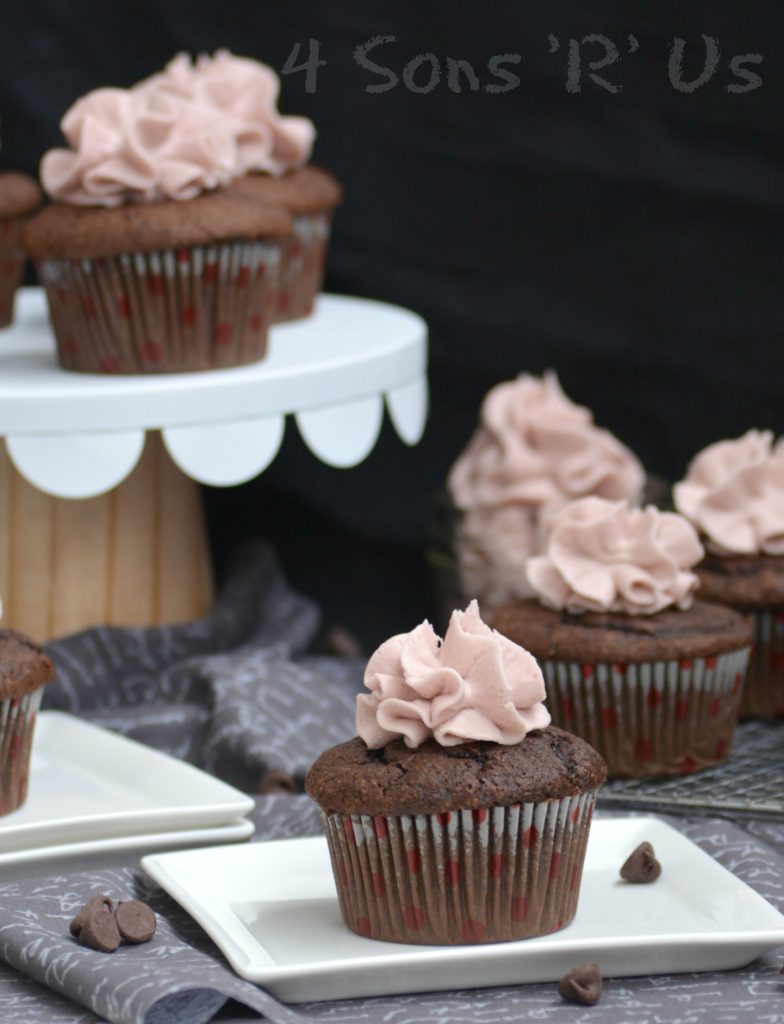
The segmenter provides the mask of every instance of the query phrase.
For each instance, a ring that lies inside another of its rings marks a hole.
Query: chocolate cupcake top
[[[561,798],[594,789],[604,781],[607,772],[603,759],[592,747],[576,737],[552,726],[529,733],[522,742],[506,746],[482,740],[445,747],[430,738],[414,751],[398,738],[373,751],[358,737],[322,753],[308,773],[305,782],[306,791],[325,811],[346,814],[362,813],[374,815],[435,814],[458,809],[476,809]]]
[[[0,629],[0,699],[17,698],[34,691],[54,678],[54,668],[51,662],[36,643],[22,633],[8,629]]]
[[[32,177],[22,172],[14,171],[0,172],[0,217],[5,218],[27,216],[40,206],[43,198],[41,189]]]
[[[242,196],[217,190],[190,200],[161,202],[153,204],[128,204],[111,208],[78,206],[61,203],[51,204],[25,225],[22,237],[24,247],[33,259],[99,257],[134,252],[151,252],[229,240],[287,236],[292,231],[291,215],[282,208],[263,205]]]
[[[428,814],[556,799],[598,787],[607,774],[602,758],[585,742],[548,724],[551,717],[542,704],[545,694],[543,675],[533,656],[488,627],[480,618],[476,601],[464,612],[454,612],[444,640],[440,641],[426,622],[409,633],[392,637],[375,652],[368,663],[364,680],[371,693],[357,697],[357,738],[324,752],[306,775],[305,789],[325,811],[379,815]]]
[[[709,553],[696,570],[700,582],[700,593],[705,599],[727,604],[740,609],[748,609],[784,606],[784,557],[777,555],[720,556]]]
[[[687,610],[668,608],[651,615],[637,616],[608,612],[588,612],[578,615],[545,607],[534,599],[505,604],[494,612],[490,624],[516,642],[524,645],[540,660],[565,660],[582,664],[613,663],[635,663],[711,657],[751,645],[752,629],[750,620],[731,608],[696,600]]]
[[[544,553],[528,560],[526,571],[537,598],[507,603],[494,611],[491,625],[516,642],[525,645],[538,659],[575,661],[586,664],[606,662],[635,663],[711,656],[744,647],[751,642],[751,623],[731,609],[693,600],[699,581],[693,569],[704,555],[695,530],[680,514],[661,512],[651,505],[644,509],[630,508],[627,504],[591,497],[569,504],[551,517]]]
[[[278,77],[268,66],[220,51],[214,57],[202,56],[194,63],[182,53],[161,72],[128,89],[102,88],[81,97],[65,114],[60,125],[69,147],[50,150],[41,161],[41,176],[45,189],[56,202],[36,218],[22,240],[33,259],[94,257],[161,250],[226,241],[290,235],[293,218],[284,204],[259,204],[240,192],[228,194],[228,185],[251,170],[276,176],[297,170],[309,157],[315,131],[309,119],[282,115],[277,111]]]
[[[307,166],[293,170],[278,177],[262,174],[250,173],[238,179],[230,186],[230,190],[251,196],[265,203],[282,206],[293,214],[305,214],[331,210],[342,201],[342,189],[336,179],[325,170],[309,164]]]

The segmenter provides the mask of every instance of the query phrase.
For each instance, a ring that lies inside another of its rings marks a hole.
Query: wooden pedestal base
[[[2,625],[22,630],[41,642],[95,625],[145,626],[182,621],[202,616],[212,605],[213,588],[208,545],[197,484],[180,471],[171,460],[158,433],[148,433],[142,457],[131,475],[115,489],[97,497],[84,500],[56,499],[37,490],[18,473],[0,444],[0,595],[3,605]]]

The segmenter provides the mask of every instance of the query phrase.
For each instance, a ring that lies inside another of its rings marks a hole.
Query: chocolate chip
[[[292,794],[297,792],[297,785],[295,780],[290,774],[283,771],[276,770],[268,773],[262,778],[257,790],[260,795],[283,793]]]
[[[652,845],[648,842],[643,842],[637,846],[624,863],[620,870],[621,877],[628,882],[637,884],[650,883],[656,880],[661,875],[661,866],[656,858]]]
[[[590,1006],[597,1003],[601,994],[602,986],[602,977],[598,965],[594,962],[586,962],[571,969],[560,981],[558,987],[559,994],[567,1002]]]
[[[108,896],[102,895],[91,898],[78,912],[71,922],[69,928],[72,935],[78,938],[84,925],[87,915],[95,911],[104,907],[111,913],[113,909],[112,901]]]
[[[115,919],[119,933],[126,942],[136,944],[149,941],[155,933],[156,927],[156,918],[154,912],[146,903],[136,900],[131,901],[119,901],[115,911]]]
[[[115,917],[107,907],[103,906],[86,913],[79,935],[79,941],[84,945],[101,952],[114,952],[120,944],[120,934]]]

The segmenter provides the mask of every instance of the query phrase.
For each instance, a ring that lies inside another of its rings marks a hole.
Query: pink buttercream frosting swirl
[[[267,66],[220,51],[213,58],[201,56],[194,66],[184,53],[175,58],[164,71],[129,89],[104,88],[93,91],[75,102],[62,119],[61,128],[70,148],[49,150],[41,162],[41,179],[46,190],[54,199],[78,205],[118,206],[124,203],[191,199],[203,192],[222,186],[253,169],[278,174],[307,161],[315,134],[308,119],[282,116],[277,112],[278,78]]]
[[[542,520],[570,501],[593,493],[611,499],[639,500],[644,482],[643,468],[633,453],[609,432],[596,426],[589,410],[575,404],[564,394],[554,373],[548,372],[540,379],[527,374],[492,388],[483,401],[478,428],[450,471],[447,486],[454,504],[464,512],[456,528],[456,548],[464,590],[491,605],[533,594],[523,569],[528,558],[541,552]]]
[[[463,593],[479,596],[485,606],[495,607],[509,599],[530,597],[532,593],[525,571],[528,559],[541,550],[539,513],[536,507],[518,504],[507,504],[495,507],[471,509],[464,512],[455,527],[455,541],[459,563]]]
[[[690,607],[698,581],[691,569],[704,555],[697,533],[686,519],[675,513],[662,512],[651,505],[643,509],[629,507],[627,503],[588,497],[567,505],[551,518],[545,552],[528,560],[527,571],[529,582],[544,605],[574,614],[588,612],[618,612],[631,615],[652,614],[671,606],[683,609]]]
[[[193,65],[187,54],[178,54],[162,72],[142,82],[137,88],[149,88],[176,96],[218,113],[233,135],[237,150],[238,174],[260,170],[276,176],[303,165],[310,157],[315,137],[315,128],[312,121],[306,117],[280,114],[277,107],[281,80],[271,67],[255,60],[236,56],[221,48],[212,57],[202,53]]]
[[[740,438],[717,442],[704,449],[690,462],[685,479],[674,486],[675,505],[703,534],[709,547],[718,554],[731,555],[765,554],[784,555],[784,438],[775,443],[772,431],[750,430]]]
[[[482,622],[476,600],[464,612],[454,611],[442,642],[427,620],[407,634],[396,635],[381,645],[370,658],[363,679],[371,693],[358,695],[356,721],[358,734],[372,750],[378,748],[401,736],[408,747],[418,747],[431,736],[444,747],[471,741],[491,741],[507,745],[520,742],[529,731],[546,727],[551,718],[543,704],[545,688],[541,670],[532,655]]]
[[[457,508],[468,509],[514,503],[553,507],[592,493],[610,499],[639,500],[644,482],[643,469],[634,454],[609,432],[596,426],[590,411],[571,402],[562,390],[555,374],[549,371],[541,379],[525,374],[491,389],[482,403],[479,426],[465,450],[453,465],[448,478],[448,487]]]

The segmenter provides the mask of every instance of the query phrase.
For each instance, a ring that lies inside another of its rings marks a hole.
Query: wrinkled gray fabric
[[[270,547],[259,544],[244,549],[212,612],[200,621],[151,629],[96,628],[53,643],[47,648],[57,667],[57,680],[45,689],[44,707],[67,711],[171,753],[252,792],[269,771],[284,771],[300,781],[317,752],[354,734],[355,696],[361,686],[362,663],[301,654],[316,635],[320,616],[314,603],[288,588]]]

